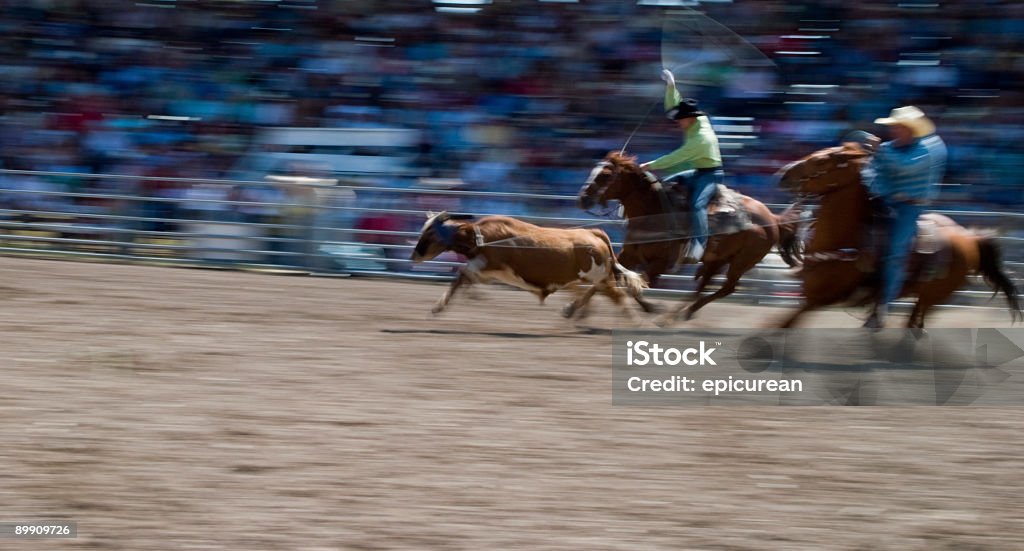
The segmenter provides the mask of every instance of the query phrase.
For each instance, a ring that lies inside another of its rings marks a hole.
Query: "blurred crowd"
[[[1024,120],[1024,3],[987,0],[953,3],[742,0],[700,3],[686,10],[615,1],[550,2],[523,0],[448,5],[426,0],[130,1],[0,0],[0,65],[0,159],[5,169],[156,177],[148,180],[4,174],[0,188],[138,194],[153,198],[148,215],[180,218],[184,204],[159,200],[197,198],[194,211],[247,190],[190,184],[175,178],[226,178],[251,147],[253,136],[264,126],[399,127],[423,130],[416,160],[419,176],[459,181],[467,189],[573,195],[598,159],[629,142],[627,151],[647,160],[677,147],[680,136],[660,112],[662,65],[675,69],[683,94],[698,97],[720,126],[729,184],[768,202],[786,202],[771,176],[783,164],[830,144],[854,128],[884,133],[870,122],[902,104],[916,104],[934,119],[951,152],[942,202],[949,206],[997,207],[1021,203]],[[0,192],[5,209],[104,209],[103,201]]]

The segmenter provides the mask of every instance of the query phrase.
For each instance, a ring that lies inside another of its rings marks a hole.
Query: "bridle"
[[[670,234],[675,235],[682,233],[673,214],[674,208],[664,185],[652,172],[638,168],[636,172],[632,171],[633,166],[623,166],[603,159],[594,169],[584,186],[588,189],[595,184],[597,177],[607,168],[612,167],[611,174],[598,195],[597,202],[603,202],[607,204],[608,199],[603,198],[616,178],[624,177],[623,173],[629,171],[629,176],[642,177],[647,189],[656,196],[663,213],[667,216],[670,226]],[[640,191],[643,187],[643,183],[629,184],[626,191],[617,199],[621,206],[623,200],[626,196]],[[602,213],[596,213],[588,209],[584,211],[597,216],[608,217],[612,212],[616,212],[618,218],[625,218],[621,208],[608,208]]]
[[[608,206],[607,200],[602,198],[610,185],[610,179],[602,188],[595,200],[594,205],[583,211],[594,216],[604,218],[610,218],[619,211],[618,207]],[[584,185],[584,189],[588,191],[594,185],[599,174],[606,168],[614,165],[608,161],[602,160],[594,168]],[[605,209],[601,212],[595,212],[593,207],[603,202]],[[618,177],[614,173],[611,178]]]
[[[608,203],[604,196],[614,179],[620,177],[624,168],[606,160],[601,160],[592,171],[590,176],[584,185],[584,189],[589,189],[596,181],[597,176],[606,168],[613,167],[615,171],[610,175],[608,183],[605,184],[595,201]],[[641,174],[646,181],[652,191],[656,193],[663,202],[667,199],[662,182],[652,173],[648,171],[642,171]],[[601,216],[608,216],[610,213],[619,210],[616,208],[607,208],[605,213],[599,214],[592,212],[589,208],[585,212]],[[670,212],[669,208],[666,212]]]

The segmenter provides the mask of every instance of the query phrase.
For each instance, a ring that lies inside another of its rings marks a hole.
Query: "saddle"
[[[926,214],[917,219],[916,234],[912,245],[908,268],[908,280],[919,281],[932,281],[946,276],[952,262],[952,248],[946,239],[940,233],[938,224]],[[887,232],[893,216],[888,211],[873,204],[871,223],[868,225],[865,252],[858,263],[858,267],[863,272],[880,274],[887,247]]]
[[[708,205],[708,222],[710,235],[739,233],[752,225],[750,214],[743,205],[743,195],[736,191],[722,184],[717,184],[715,192]],[[689,188],[684,184],[675,183],[666,192],[672,209],[678,212],[690,213],[689,200]]]

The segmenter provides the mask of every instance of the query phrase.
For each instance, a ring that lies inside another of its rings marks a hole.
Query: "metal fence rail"
[[[160,262],[169,264],[280,268],[323,274],[358,274],[447,280],[461,262],[453,253],[416,266],[408,258],[427,211],[447,210],[467,214],[506,214],[539,224],[565,227],[602,226],[619,247],[624,223],[620,220],[587,216],[575,207],[576,196],[422,188],[371,187],[353,183],[306,180],[244,181],[8,170],[0,170],[0,253]],[[772,253],[742,280],[736,299],[773,303],[797,300],[800,283],[786,276],[787,267]],[[1006,264],[1013,270],[1024,267],[1024,214],[992,211],[944,211],[939,211],[966,225],[999,226]],[[655,294],[673,295],[692,290],[692,265],[666,277]],[[974,285],[956,294],[955,306],[981,306],[990,294],[983,286]],[[139,194],[141,185],[154,185],[155,192]],[[787,205],[769,204],[772,211],[779,212]]]

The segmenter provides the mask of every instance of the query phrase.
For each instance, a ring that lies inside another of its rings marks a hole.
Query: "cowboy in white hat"
[[[683,254],[682,263],[698,263],[703,255],[709,233],[707,212],[708,206],[724,176],[718,140],[706,113],[699,109],[697,99],[682,98],[675,85],[674,75],[667,69],[663,69],[662,78],[666,84],[664,103],[666,117],[674,121],[684,133],[684,144],[673,152],[640,165],[645,169],[663,171],[680,184],[688,188],[692,220],[692,227],[689,246]]]
[[[916,106],[904,106],[892,110],[889,117],[875,119],[875,123],[887,126],[893,139],[880,145],[866,176],[872,193],[880,197],[895,215],[890,227],[888,245],[882,268],[881,295],[875,310],[864,325],[871,327],[882,327],[890,303],[900,295],[906,277],[907,261],[916,230],[918,218],[935,198],[945,170],[947,151],[944,142],[936,133],[935,124]]]

